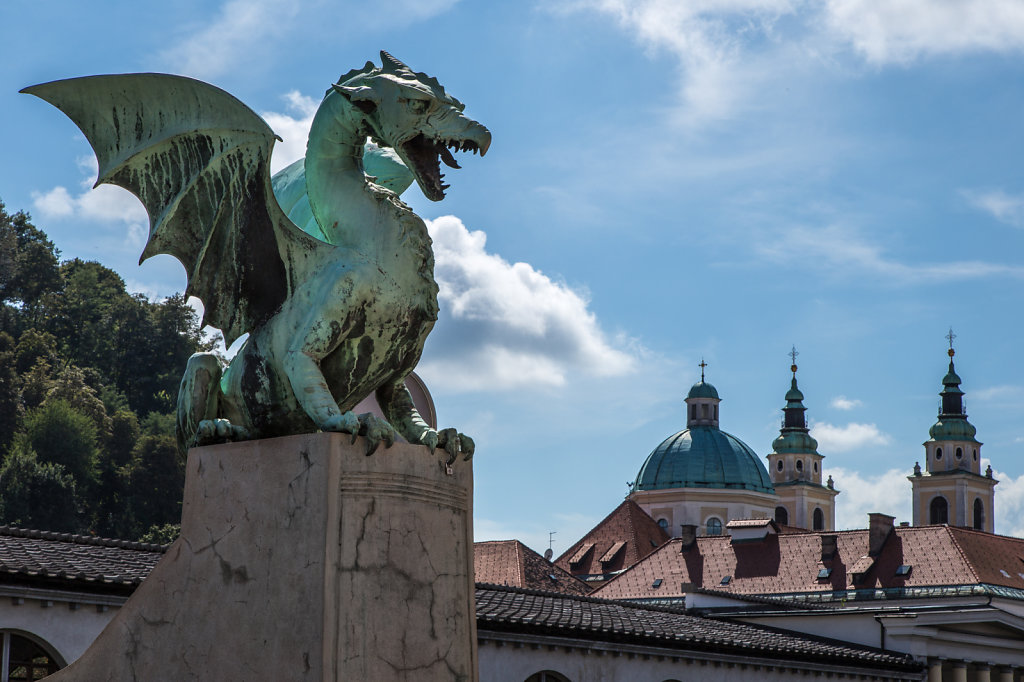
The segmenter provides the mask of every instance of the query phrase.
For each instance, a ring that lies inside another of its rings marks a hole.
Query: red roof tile
[[[591,591],[590,587],[559,567],[549,562],[542,556],[517,540],[474,542],[474,554],[475,582],[509,586],[583,596]]]
[[[669,536],[655,521],[634,502],[626,500],[557,559],[555,564],[577,576],[611,574],[632,566],[669,540]]]
[[[1024,590],[1024,539],[995,535],[969,529],[944,526],[896,527],[882,546],[877,556],[869,556],[869,530],[770,535],[760,542],[731,544],[728,537],[700,537],[694,546],[684,551],[679,540],[673,540],[594,592],[596,596],[613,599],[680,597],[690,587],[714,589],[736,594],[765,595],[870,588],[904,588],[990,584]],[[832,557],[821,559],[822,537],[835,534],[837,551]],[[856,585],[849,585],[853,573],[865,571],[864,576]],[[911,566],[909,575],[896,575],[901,564]],[[832,569],[827,578],[817,578],[822,567]],[[733,576],[728,585],[719,584],[725,575]],[[663,580],[658,588],[651,587],[657,579]]]

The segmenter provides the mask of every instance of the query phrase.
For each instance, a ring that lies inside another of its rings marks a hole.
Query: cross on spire
[[[953,331],[951,326],[945,338],[949,341],[949,349],[948,353],[951,359],[954,356],[955,352],[953,348],[953,341],[956,337]]]
[[[702,357],[701,363],[700,361],[699,366],[701,369],[701,382],[703,383],[705,379],[704,367],[708,366]]]
[[[791,364],[791,371],[795,374],[796,370],[797,372],[796,358],[800,353],[795,349],[795,345],[793,345],[790,352],[788,354],[791,358],[792,363]]]

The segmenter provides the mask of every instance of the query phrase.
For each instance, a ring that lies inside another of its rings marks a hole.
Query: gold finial
[[[795,345],[793,345],[791,350],[789,354],[791,358],[792,362],[791,367],[791,371],[795,376],[796,370],[797,372],[796,358],[800,353],[795,349]]]
[[[950,346],[948,351],[947,351],[950,358],[954,357],[955,351],[953,348],[953,340],[957,337],[953,332],[952,327],[950,327],[948,333],[945,337],[948,341]]]
[[[704,368],[708,365],[707,364],[702,357],[700,364],[699,362],[699,366],[701,369],[701,382],[703,383],[705,380]]]

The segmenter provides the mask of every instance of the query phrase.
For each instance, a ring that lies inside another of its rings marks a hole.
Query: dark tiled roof
[[[700,652],[712,652],[773,659],[785,662],[803,661],[829,665],[840,664],[861,667],[920,671],[921,666],[906,656],[766,627],[689,615],[679,610],[655,606],[630,604],[586,597],[577,597],[477,584],[476,595],[476,611],[479,630],[571,637],[606,642],[632,643]]]
[[[597,596],[612,599],[652,599],[681,597],[685,584],[740,595],[775,595],[801,593],[825,594],[855,588],[893,590],[984,584],[1024,590],[1024,539],[943,526],[896,527],[886,540],[877,556],[869,557],[869,530],[773,534],[758,542],[731,544],[728,537],[701,537],[693,547],[683,551],[679,540],[674,540],[598,589]],[[822,560],[821,548],[824,535],[837,536],[835,556]],[[852,573],[866,571],[856,585],[851,585]],[[896,575],[901,564],[912,567],[908,575]],[[822,568],[832,569],[827,578],[817,578]],[[732,577],[727,586],[720,583],[726,574]],[[659,577],[663,582],[657,589],[651,587]]]
[[[165,552],[165,546],[44,531],[30,530],[0,526],[0,575],[22,582],[60,583],[70,588],[94,589],[105,588],[134,588],[148,575]]]
[[[551,563],[518,540],[492,541],[474,543],[474,565],[477,582],[486,583],[577,595],[587,595],[591,590],[590,586],[574,577],[570,573]]]
[[[575,575],[590,575],[609,574],[628,568],[648,555],[668,540],[669,536],[656,522],[633,501],[627,499],[590,531],[573,545],[556,560],[555,564]],[[614,556],[608,557],[608,553],[618,543],[624,543]],[[589,546],[593,546],[591,551],[583,551]]]

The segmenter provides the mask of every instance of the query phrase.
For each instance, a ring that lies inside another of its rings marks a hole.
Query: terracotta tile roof
[[[731,544],[728,537],[700,537],[692,547],[684,551],[679,540],[672,540],[630,569],[597,589],[594,596],[612,599],[656,599],[677,598],[697,587],[740,595],[774,595],[800,593],[819,593],[826,599],[829,592],[871,588],[879,589],[924,588],[939,586],[993,585],[1021,590],[1024,599],[1024,540],[947,526],[896,527],[883,544],[877,556],[869,556],[869,531],[863,530],[770,535],[759,542]],[[822,560],[822,536],[836,536],[836,553]],[[852,574],[864,571],[863,579],[851,586]],[[910,566],[908,575],[898,575],[899,566]],[[827,578],[817,578],[822,568],[831,569]],[[727,585],[721,583],[723,576],[732,576]],[[651,587],[659,577],[663,581],[658,588]]]
[[[165,546],[44,531],[31,530],[0,526],[0,575],[21,582],[64,584],[71,589],[113,589],[120,591],[138,586],[164,554]]]
[[[577,597],[517,589],[478,585],[476,592],[476,612],[479,631],[521,632],[537,635],[551,635],[607,642],[627,642],[701,653],[711,652],[788,661],[802,661],[830,665],[840,664],[865,668],[883,668],[920,671],[923,667],[908,656],[767,627],[689,615],[680,610],[647,605],[638,605],[585,597]]]
[[[558,558],[555,564],[577,576],[611,574],[629,567],[644,558],[669,539],[668,534],[645,512],[634,501],[626,500]],[[616,545],[621,543],[621,547],[612,552]]]
[[[542,556],[517,540],[481,542],[474,543],[475,582],[586,596],[591,590],[590,586],[574,577],[568,572],[549,562]]]

